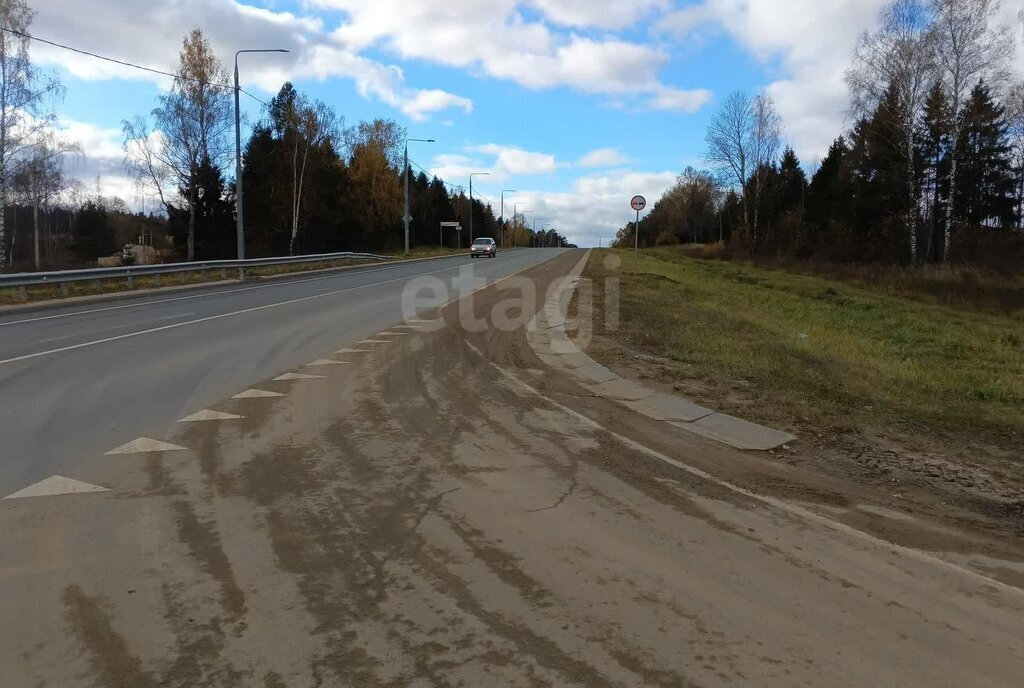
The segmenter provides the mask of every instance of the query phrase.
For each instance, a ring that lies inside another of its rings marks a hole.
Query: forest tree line
[[[1010,67],[1014,46],[1009,27],[998,25],[995,0],[895,0],[882,10],[876,27],[862,35],[847,73],[852,126],[836,138],[822,159],[804,165],[791,147],[783,147],[783,124],[770,95],[735,93],[724,101],[705,134],[708,172],[688,168],[640,222],[639,241],[642,246],[725,240],[732,255],[790,256],[839,262],[936,263],[980,263],[1007,270],[1024,266],[1024,234],[1020,231],[1024,206],[1024,83],[1011,77]],[[620,229],[617,245],[633,246],[633,225]]]

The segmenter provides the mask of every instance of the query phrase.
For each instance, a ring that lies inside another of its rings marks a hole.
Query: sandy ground
[[[215,407],[245,419],[169,426],[165,438],[186,451],[105,457],[88,478],[112,492],[0,502],[0,567],[4,623],[0,628],[0,686],[264,686],[268,688],[322,686],[1018,686],[1024,670],[1024,592],[978,566],[1013,571],[994,543],[983,556],[960,531],[856,509],[863,495],[837,492],[826,477],[805,479],[788,469],[622,411],[542,367],[518,330],[463,331],[453,304],[444,330],[381,338],[369,353],[335,355],[349,364],[301,370],[324,378],[259,384],[286,397],[224,401]],[[894,546],[858,530],[858,514],[935,537],[945,555]],[[580,256],[568,254],[529,272],[540,287],[570,269]],[[474,296],[473,313],[485,316],[507,292],[493,287]]]

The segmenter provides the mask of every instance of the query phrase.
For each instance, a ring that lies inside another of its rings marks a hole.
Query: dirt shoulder
[[[899,318],[907,303],[840,285],[821,285],[815,277],[784,276],[798,284],[771,283],[760,273],[695,261],[680,268],[644,256],[639,276],[621,270],[621,261],[610,252],[594,253],[584,276],[592,282],[593,331],[588,333],[587,354],[617,373],[652,388],[684,396],[701,405],[791,432],[801,439],[782,450],[750,455],[768,471],[763,475],[730,475],[756,490],[799,499],[803,484],[810,495],[819,494],[824,485],[833,505],[844,508],[866,502],[871,513],[844,513],[842,518],[900,543],[932,550],[950,549],[943,537],[906,527],[914,518],[983,535],[1012,548],[1024,529],[1024,461],[1021,456],[1020,407],[1013,381],[987,395],[965,393],[955,385],[986,385],[985,374],[995,368],[994,379],[1012,372],[1021,356],[1010,351],[1005,360],[975,360],[971,369],[874,383],[890,372],[931,362],[888,360],[887,347],[939,347],[927,338],[957,338],[963,328],[986,328],[995,333],[1005,324],[993,315],[963,314],[964,322],[952,321],[947,310],[914,303],[914,308],[933,309],[897,330],[882,322],[876,330],[833,327],[851,309],[866,310],[878,319]],[[620,291],[617,327],[609,327],[608,291]],[[775,330],[783,322],[794,331],[789,338]],[[956,349],[945,352],[954,369]],[[961,342],[965,350],[977,353],[969,340]],[[824,300],[827,316],[814,313]],[[770,468],[785,476],[779,483]],[[573,316],[580,308],[578,299],[573,302]],[[709,467],[722,474],[722,465]]]

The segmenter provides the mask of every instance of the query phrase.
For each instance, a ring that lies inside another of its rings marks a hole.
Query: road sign
[[[413,218],[411,215],[405,215],[403,219],[404,223],[408,224],[412,222]]]
[[[632,209],[638,212],[643,210],[646,206],[646,199],[642,195],[638,195],[633,197],[631,201],[631,205]]]

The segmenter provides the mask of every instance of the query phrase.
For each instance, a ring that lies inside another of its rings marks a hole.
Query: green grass
[[[840,281],[689,257],[674,249],[655,249],[641,253],[638,275],[631,275],[632,255],[621,251],[623,270],[609,270],[601,259],[608,253],[595,253],[588,268],[589,276],[600,280],[613,274],[622,280],[622,326],[618,335],[640,350],[673,360],[673,375],[703,391],[701,400],[726,409],[744,406],[762,420],[794,418],[853,430],[864,425],[930,428],[947,432],[994,432],[1001,436],[1024,430],[1024,328],[1017,318],[924,303]]]

